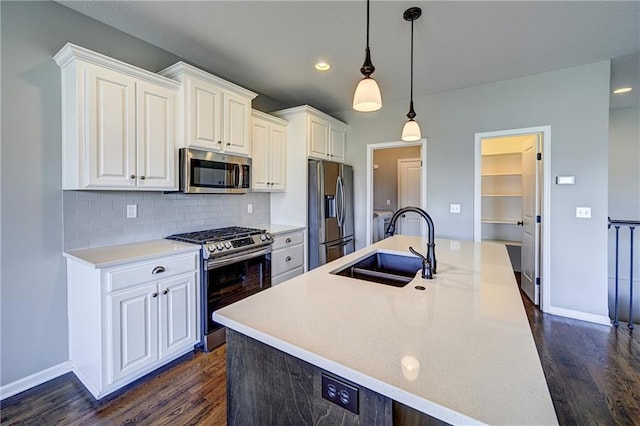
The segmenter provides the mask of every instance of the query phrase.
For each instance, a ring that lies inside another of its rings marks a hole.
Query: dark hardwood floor
[[[189,424],[222,425],[226,423],[226,379],[225,361],[226,351],[224,345],[211,353],[198,352],[187,356],[104,401],[96,402],[71,373],[2,401],[0,405],[2,425],[49,425],[53,424],[104,425],[138,424],[143,425],[185,425]],[[540,313],[523,294],[523,301],[559,421],[563,425],[640,425],[640,339],[625,327],[613,328]]]

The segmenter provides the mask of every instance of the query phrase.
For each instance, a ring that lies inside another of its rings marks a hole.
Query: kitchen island
[[[395,287],[336,275],[331,273],[377,250],[407,254],[410,245],[425,255],[427,239],[398,235],[384,240],[215,312],[214,319],[228,327],[231,338],[228,342],[229,424],[246,409],[236,405],[249,402],[255,410],[260,398],[269,402],[268,390],[289,382],[292,394],[283,396],[293,400],[297,411],[308,400],[321,400],[319,377],[311,378],[314,387],[299,386],[303,395],[296,393],[296,381],[302,383],[317,370],[361,388],[360,410],[365,412],[373,406],[383,419],[376,424],[390,424],[390,404],[380,403],[378,396],[450,424],[557,424],[555,413],[506,249],[503,245],[449,240],[436,240],[437,272],[433,280],[423,280],[419,274],[405,287]],[[275,374],[285,376],[282,381],[275,380],[264,372],[275,367],[273,355],[264,366],[256,365],[260,348],[290,357],[314,368],[298,371],[286,357]],[[234,386],[235,381],[265,387],[258,393],[244,398],[242,385]],[[272,408],[270,416],[287,410],[281,406]]]

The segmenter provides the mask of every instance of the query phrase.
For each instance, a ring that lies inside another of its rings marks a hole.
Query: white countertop
[[[425,253],[427,239],[396,235],[217,311],[213,319],[232,329],[451,424],[557,424],[557,420],[526,315],[505,247],[499,244],[444,240],[436,240],[438,272],[433,280],[422,280],[419,276],[406,286],[399,288],[335,275],[328,273],[377,249],[406,252],[409,244]],[[425,292],[413,288],[418,284],[426,286]]]
[[[95,268],[101,268],[114,266],[134,261],[156,258],[161,256],[181,253],[196,252],[200,250],[200,245],[181,242],[163,239],[118,245],[69,251],[62,253],[65,257],[79,261]]]
[[[277,235],[285,233],[297,231],[301,231],[305,229],[305,226],[299,225],[275,224],[262,224],[254,227],[260,229],[264,229],[273,235]]]

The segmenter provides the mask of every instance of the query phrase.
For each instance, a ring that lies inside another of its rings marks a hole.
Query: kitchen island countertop
[[[411,283],[401,288],[335,275],[330,273],[377,250],[407,254],[409,245],[425,253],[426,239],[418,237],[393,236],[215,312],[214,319],[229,328],[446,422],[456,424],[557,424],[557,419],[506,249],[503,245],[450,240],[436,240],[437,272],[433,280],[423,280],[418,274]],[[415,289],[419,284],[427,290]]]

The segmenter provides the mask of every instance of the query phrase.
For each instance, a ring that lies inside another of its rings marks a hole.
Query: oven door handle
[[[260,249],[243,254],[239,256],[232,256],[207,261],[205,269],[210,270],[234,263],[239,262],[261,256],[267,254],[271,253],[271,246],[265,247],[267,248]]]

